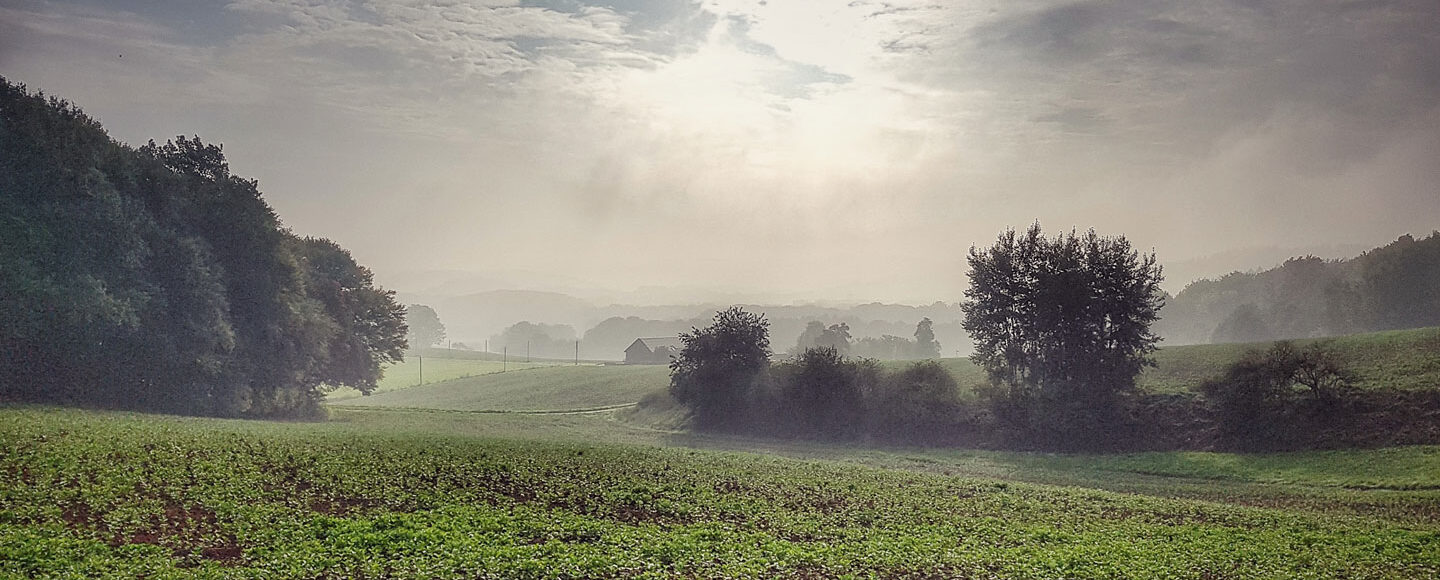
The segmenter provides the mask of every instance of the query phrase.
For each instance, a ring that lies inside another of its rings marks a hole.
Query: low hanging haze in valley
[[[1406,234],[1429,235],[1440,211],[1440,18],[1433,0],[1381,2],[644,2],[336,2],[277,0],[163,4],[143,1],[52,2],[19,0],[0,5],[0,75],[73,101],[131,146],[191,134],[222,145],[235,173],[257,179],[266,199],[296,233],[334,239],[404,298],[507,289],[563,291],[600,305],[720,302],[957,302],[963,297],[966,249],[1038,220],[1050,231],[1094,228],[1158,253],[1172,294],[1195,278],[1274,265],[1292,255],[1348,257]]]

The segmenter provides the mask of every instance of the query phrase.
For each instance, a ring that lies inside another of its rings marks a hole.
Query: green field
[[[632,404],[648,393],[663,389],[668,384],[669,368],[664,366],[586,365],[578,366],[562,366],[558,365],[473,376],[362,397],[337,400],[337,404],[354,406],[416,408],[474,411],[565,411],[584,410]]]
[[[329,402],[347,405],[500,411],[573,410],[623,405],[636,402],[647,393],[663,390],[668,381],[668,367],[580,364],[561,361],[501,362],[498,354],[426,348],[423,355],[425,384],[419,389],[420,360],[412,355],[405,361],[387,368],[374,397],[364,397],[352,389],[340,389],[327,396]],[[1440,327],[1338,337],[1329,341],[1359,377],[1359,388],[1440,389]],[[1223,374],[1225,366],[1238,359],[1246,349],[1265,345],[1222,344],[1166,347],[1156,352],[1157,367],[1145,369],[1138,381],[1142,392],[1180,392],[1194,390],[1203,380]],[[941,364],[955,376],[964,397],[974,397],[973,387],[986,381],[983,371],[966,358],[941,359]],[[909,361],[886,361],[881,364],[892,371],[906,367]],[[530,369],[545,369],[540,372],[510,373]]]
[[[778,578],[1440,578],[1440,446],[1250,455],[1203,452],[1078,455],[860,446],[699,434],[658,427],[679,425],[673,410],[626,407],[667,385],[667,367],[532,364],[533,368],[485,374],[492,362],[479,353],[448,357],[429,352],[424,386],[395,385],[373,396],[334,400],[327,423],[286,423],[205,419],[32,407],[0,407],[0,577],[151,577]],[[1440,328],[1339,338],[1334,344],[1362,377],[1362,387],[1436,388]],[[1150,391],[1188,390],[1241,354],[1243,344],[1163,348],[1141,386]],[[946,359],[963,387],[984,379],[966,359]]]
[[[1358,376],[1358,388],[1392,388],[1406,390],[1440,388],[1440,327],[1353,335],[1320,340],[1330,343],[1342,360]],[[1239,359],[1247,349],[1268,347],[1269,343],[1256,344],[1232,344],[1190,345],[1160,348],[1154,355],[1157,366],[1145,370],[1138,379],[1138,386],[1142,392],[1165,393],[1192,391],[1204,380],[1222,375],[1226,366]],[[972,387],[985,381],[984,372],[967,359],[942,359],[942,364],[955,376],[965,394],[969,395]],[[889,368],[900,368],[909,362],[889,361],[883,364]],[[1319,340],[1296,340],[1296,345],[1306,345]]]
[[[402,362],[387,366],[382,377],[378,382],[375,393],[383,393],[421,386],[423,366],[423,381],[425,385],[504,372],[558,365],[554,362],[521,362],[466,358],[452,358],[442,355],[409,356]],[[363,396],[361,392],[348,388],[339,388],[327,395],[327,401],[339,401]]]
[[[1430,578],[1440,573],[1440,449],[1395,450],[1376,481],[1433,486],[1427,489],[1355,489],[1338,484],[1374,458],[1370,452],[1317,457],[1302,455],[1239,459],[1239,468],[1177,454],[1167,476],[1152,475],[1166,454],[1105,458],[973,452],[939,453],[790,444],[758,454],[729,451],[762,442],[634,429],[603,414],[533,415],[343,409],[327,424],[292,424],[196,419],[39,408],[0,409],[0,574],[15,577],[460,577],[529,578],[634,577],[1311,578]],[[1088,483],[1097,479],[1151,491],[1119,493]],[[1196,497],[1196,489],[1215,489],[1214,497]],[[1293,464],[1308,465],[1300,476],[1288,472]]]

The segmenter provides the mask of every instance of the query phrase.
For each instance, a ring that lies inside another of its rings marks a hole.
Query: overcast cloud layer
[[[184,133],[222,143],[236,173],[259,179],[268,200],[296,233],[329,237],[350,249],[389,285],[419,291],[405,273],[419,270],[526,271],[596,289],[679,286],[789,298],[931,301],[961,299],[966,248],[1037,219],[1052,230],[1073,227],[1126,236],[1170,264],[1255,247],[1311,248],[1382,244],[1404,233],[1426,234],[1440,226],[1440,15],[1435,1],[811,2],[783,1],[462,2],[251,0],[228,2],[29,2],[0,2],[0,75],[73,100],[131,145]]]

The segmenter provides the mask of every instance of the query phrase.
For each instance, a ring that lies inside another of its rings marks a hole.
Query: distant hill
[[[1196,281],[1169,300],[1154,328],[1170,345],[1235,342],[1251,342],[1290,338],[1307,338],[1440,325],[1440,231],[1418,241],[1408,234],[1383,247],[1373,249],[1347,260],[1326,260],[1312,256],[1291,258],[1278,267],[1258,272],[1234,272],[1223,277]]]
[[[1183,260],[1168,260],[1163,263],[1165,279],[1162,285],[1168,292],[1176,293],[1192,283],[1221,274],[1231,272],[1256,272],[1271,268],[1292,257],[1312,255],[1329,260],[1336,260],[1358,255],[1371,248],[1362,244],[1336,244],[1327,246],[1295,247],[1267,246],[1236,249]]]
[[[469,343],[473,347],[482,347],[485,339],[520,321],[566,324],[583,328],[588,320],[591,324],[599,320],[593,313],[595,306],[584,300],[561,293],[523,290],[494,290],[449,298],[432,305],[436,309],[445,325],[449,337]]]

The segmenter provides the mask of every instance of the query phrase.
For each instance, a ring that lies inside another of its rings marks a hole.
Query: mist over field
[[[815,0],[226,0],[222,2],[7,0],[0,3],[0,577],[395,578],[1440,578],[1440,12],[1434,0]]]

